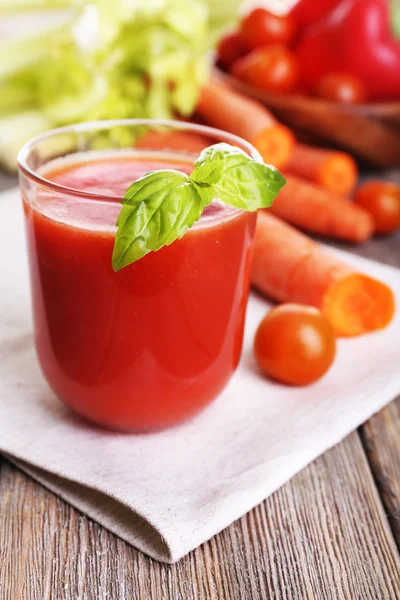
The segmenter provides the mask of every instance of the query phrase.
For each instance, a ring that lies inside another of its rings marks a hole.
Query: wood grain
[[[386,509],[391,527],[400,550],[400,396],[398,399],[372,418],[361,430],[362,438],[376,483]]]
[[[346,440],[313,463],[261,505],[175,565],[170,566],[155,562],[85,517],[3,460],[0,473],[0,561],[3,583],[2,600],[107,600],[131,599],[146,600],[309,600],[397,600],[400,596],[400,566],[398,554],[358,436],[352,433]]]

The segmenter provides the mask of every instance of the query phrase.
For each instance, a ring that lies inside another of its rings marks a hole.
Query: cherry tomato
[[[240,40],[239,34],[235,32],[231,32],[222,37],[218,45],[217,50],[217,62],[219,66],[226,70],[229,68],[232,63],[245,54],[245,50],[244,50]]]
[[[353,75],[345,73],[336,72],[334,73],[329,73],[323,76],[316,85],[315,94],[319,97],[343,103],[349,104],[364,103],[367,99],[367,91],[365,86],[359,78]]]
[[[359,205],[366,209],[372,216],[374,220],[376,233],[390,233],[396,230],[400,225],[400,187],[390,182],[376,181],[370,181],[358,187],[354,200]]]
[[[307,385],[317,380],[324,375],[333,363],[336,352],[336,340],[333,329],[330,323],[316,308],[294,304],[283,304],[271,310],[261,322],[256,333],[254,344],[254,351],[256,359],[262,371],[267,375],[286,384],[297,385]]]
[[[273,46],[254,50],[249,54],[233,63],[230,72],[237,77],[251,84],[268,91],[287,92],[291,92],[295,90],[299,82],[299,73],[297,60],[295,55],[289,50],[281,46]]]
[[[256,8],[245,17],[242,21],[240,29],[240,38],[243,46],[249,50],[252,50],[261,46],[274,44],[291,45],[295,38],[297,33],[297,28],[296,23],[291,15],[279,16],[275,15],[262,8]]]

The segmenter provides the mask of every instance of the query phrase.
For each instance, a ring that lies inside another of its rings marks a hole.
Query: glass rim
[[[220,129],[198,124],[183,121],[164,119],[146,119],[122,119],[91,121],[73,124],[49,130],[32,138],[22,146],[17,157],[18,168],[21,173],[38,184],[61,194],[93,199],[102,202],[121,198],[109,194],[95,193],[68,187],[50,180],[38,173],[27,164],[29,154],[36,144],[61,134],[74,132],[75,133],[86,132],[97,129],[109,129],[119,126],[139,126],[143,125],[154,126],[162,126],[195,132],[217,138],[226,138],[220,141],[236,143],[258,162],[263,162],[261,155],[251,143],[240,137]]]

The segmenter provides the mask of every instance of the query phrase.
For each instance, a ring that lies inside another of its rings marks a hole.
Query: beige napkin
[[[400,392],[399,354],[400,348],[400,317],[385,331],[351,340],[340,340],[336,364],[326,377],[313,386],[295,389],[275,384],[259,375],[251,353],[253,331],[269,307],[264,299],[253,295],[249,304],[244,350],[241,365],[228,387],[215,403],[192,421],[161,433],[144,435],[116,434],[92,427],[77,418],[54,397],[41,376],[32,345],[30,304],[21,209],[17,191],[0,196],[0,449],[28,473],[100,523],[151,556],[172,563],[221,530],[265,498],[316,457],[340,440]],[[400,270],[346,255],[359,268],[389,283],[400,300]]]

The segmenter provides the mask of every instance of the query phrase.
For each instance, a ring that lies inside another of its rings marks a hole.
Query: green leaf
[[[49,10],[62,8],[67,7],[71,4],[71,0],[0,0],[0,14],[4,13],[20,11],[28,11],[42,9],[49,9]]]
[[[203,190],[193,183],[186,174],[174,170],[153,171],[134,182],[128,189],[122,201],[123,207],[117,221],[118,230],[116,236],[112,260],[113,269],[117,271],[143,257],[151,251],[156,251],[182,237],[187,230],[200,218],[205,206],[212,202],[212,193],[208,190]]]
[[[206,183],[213,186],[215,197],[223,202],[244,210],[253,211],[271,206],[274,199],[286,182],[278,170],[271,166],[260,163],[248,156],[245,152],[238,148],[224,143],[220,143],[205,149],[195,163],[195,167],[190,178],[199,185]]]
[[[286,181],[276,169],[258,162],[236,147],[225,144],[216,144],[205,149],[194,164],[194,168],[190,176],[175,170],[152,171],[138,180],[129,187],[122,201],[123,206],[117,221],[117,230],[112,261],[113,270],[117,271],[143,257],[151,251],[155,251],[181,237],[200,217],[205,207],[212,202],[214,197],[237,208],[253,211],[270,206],[273,200]]]
[[[201,86],[207,80],[210,62],[207,51],[208,11],[204,0],[62,0],[0,0],[0,11],[10,23],[5,36],[0,36],[0,119],[34,110],[49,122],[48,129],[72,122],[122,118],[172,118],[177,113],[190,116],[196,106]],[[131,129],[127,127],[120,141],[128,139]],[[20,143],[17,131],[13,147]],[[39,10],[31,14],[30,9],[46,9],[43,13]]]

